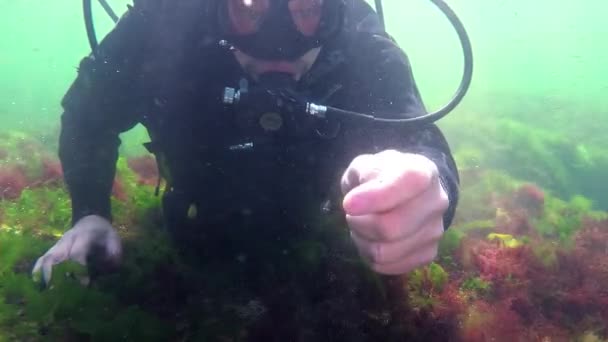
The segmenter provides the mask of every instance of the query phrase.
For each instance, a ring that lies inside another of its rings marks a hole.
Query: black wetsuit
[[[140,123],[145,125],[153,138],[153,149],[166,159],[173,188],[185,207],[196,202],[200,214],[275,208],[287,210],[297,208],[304,202],[304,191],[318,202],[327,197],[348,164],[357,155],[391,149],[423,154],[433,160],[438,166],[442,183],[449,194],[450,207],[445,216],[446,229],[452,220],[458,197],[458,173],[446,141],[435,125],[416,131],[405,131],[399,128],[372,128],[368,126],[343,124],[335,138],[323,139],[317,136],[314,128],[296,138],[272,142],[249,151],[231,151],[228,147],[248,142],[248,135],[222,103],[222,92],[225,86],[237,87],[244,74],[230,52],[204,33],[197,34],[197,24],[183,24],[181,30],[170,28],[178,22],[188,20],[175,14],[164,19],[150,19],[153,14],[136,8],[126,15],[102,42],[97,58],[86,57],[81,63],[78,76],[62,102],[64,109],[60,145],[60,157],[72,199],[74,222],[85,215],[95,214],[110,218],[110,196],[121,133]],[[394,116],[400,113],[422,113],[424,109],[408,60],[404,53],[388,39],[371,33],[364,22],[373,22],[369,7],[356,0],[351,3],[348,28],[337,41],[323,48],[318,60],[298,84],[298,90],[314,102],[384,117]],[[183,213],[185,209],[176,204],[175,209]],[[197,17],[191,9],[190,17]]]

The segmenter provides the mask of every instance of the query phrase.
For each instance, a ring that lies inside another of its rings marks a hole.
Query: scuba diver
[[[364,0],[191,0],[185,1],[137,0],[90,55],[81,60],[77,77],[63,98],[59,154],[72,202],[72,227],[36,262],[33,272],[41,272],[45,283],[50,281],[53,266],[70,259],[86,265],[93,249],[101,248],[107,261],[119,261],[123,253],[120,238],[112,223],[111,194],[120,142],[119,135],[142,123],[152,140],[145,145],[156,158],[164,185],[162,207],[163,221],[178,248],[190,249],[201,258],[230,257],[253,248],[279,246],[287,239],[305,235],[312,214],[337,213],[345,220],[354,248],[371,269],[381,275],[400,275],[431,262],[437,256],[439,240],[452,221],[458,200],[459,175],[448,145],[441,131],[432,122],[419,125],[378,124],[322,115],[328,106],[388,119],[406,119],[427,114],[406,55],[385,30],[378,15]]]

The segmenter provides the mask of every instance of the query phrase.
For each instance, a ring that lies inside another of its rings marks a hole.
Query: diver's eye
[[[265,12],[258,9],[257,9],[250,5],[248,7],[247,5],[243,3],[243,4],[239,6],[236,8],[237,14],[238,15],[249,20],[255,21],[259,21],[262,17],[264,13]]]
[[[269,9],[269,0],[228,0],[229,15],[232,22],[233,28],[238,34],[249,34],[257,30],[261,22]]]
[[[292,15],[295,19],[303,20],[307,20],[314,19],[320,16],[322,8],[323,0],[291,0],[289,3],[289,8]]]
[[[323,0],[291,0],[288,4],[293,21],[303,35],[312,36],[319,26],[322,11]]]

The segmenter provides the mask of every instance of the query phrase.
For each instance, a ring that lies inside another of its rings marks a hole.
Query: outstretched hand
[[[41,272],[43,281],[45,285],[49,283],[51,279],[53,266],[68,260],[72,260],[86,267],[88,258],[94,250],[100,249],[108,262],[118,263],[122,255],[122,248],[120,238],[108,220],[102,217],[94,215],[90,215],[82,218],[69,230],[65,233],[59,241],[42,256],[37,260],[31,274],[35,277]]]
[[[348,224],[351,230],[351,237],[363,259],[367,261],[372,269],[378,273],[392,275],[403,274],[433,261],[437,254],[439,241],[444,231],[443,215],[449,205],[448,195],[440,183],[437,166],[425,156],[400,152],[392,150],[388,150],[372,155],[362,155],[354,159],[344,174],[341,183],[344,196],[343,204]]]

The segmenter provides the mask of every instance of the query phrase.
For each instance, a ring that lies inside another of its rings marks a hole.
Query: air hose
[[[98,46],[92,13],[92,5],[91,0],[83,0],[83,11],[85,23],[86,30],[88,39],[93,55],[96,55],[97,50]],[[98,0],[100,4],[108,15],[112,19],[114,23],[117,23],[119,18],[118,17],[107,2],[106,0]]]
[[[462,47],[464,58],[464,68],[462,80],[454,96],[443,108],[431,113],[419,115],[423,113],[406,113],[397,115],[403,117],[410,117],[406,119],[396,118],[397,119],[379,118],[372,115],[339,109],[334,107],[317,105],[309,103],[307,106],[310,108],[309,114],[321,117],[340,117],[346,119],[360,119],[369,120],[378,123],[405,124],[409,126],[418,127],[432,123],[442,118],[448,114],[459,104],[469,88],[472,79],[473,65],[473,57],[471,44],[469,38],[463,25],[452,9],[444,2],[440,0],[429,0],[434,4],[445,14],[457,32]],[[376,0],[375,3],[377,12],[380,17],[382,25],[384,26],[384,22],[382,4],[381,0]]]

